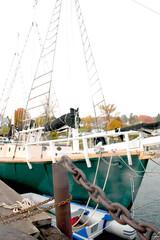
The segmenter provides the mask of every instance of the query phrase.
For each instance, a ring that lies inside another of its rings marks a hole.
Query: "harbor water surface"
[[[160,229],[160,157],[159,159],[155,159],[155,161],[159,164],[156,164],[152,161],[150,160],[148,165],[147,168],[146,173],[142,182],[141,186],[137,195],[136,200],[133,206],[133,213],[134,219],[138,220],[140,222],[147,222],[152,223],[152,224]]]
[[[134,202],[132,210],[133,218],[139,222],[148,222],[159,228],[160,228],[160,189],[160,162],[160,158],[155,160],[158,164],[157,164],[150,160],[147,167],[146,172],[136,198],[135,202]],[[103,239],[112,240],[118,240],[122,239],[110,234],[105,233],[95,239],[98,240]],[[139,240],[139,238],[137,235],[136,239]]]

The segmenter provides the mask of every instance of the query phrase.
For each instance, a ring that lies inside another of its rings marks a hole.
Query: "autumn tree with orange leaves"
[[[105,106],[103,105],[100,106],[100,109],[103,114],[104,112],[107,117],[106,118],[105,130],[109,130],[113,129],[118,128],[121,126],[121,121],[120,121],[116,119],[119,114],[118,112],[115,113],[117,106],[116,108],[115,104],[109,104]]]
[[[14,119],[15,123],[15,127],[19,126],[23,124],[23,117],[26,111],[24,108],[17,108],[19,109],[15,110],[14,118],[16,119]]]
[[[86,132],[90,132],[92,128],[92,125],[94,121],[94,118],[90,115],[84,118],[82,118],[82,120],[84,123],[84,131]]]

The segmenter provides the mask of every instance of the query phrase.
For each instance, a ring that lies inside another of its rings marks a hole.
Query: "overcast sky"
[[[159,105],[160,73],[160,0],[154,0],[79,0],[92,49],[100,79],[107,104],[112,103],[116,105],[120,115],[125,114],[131,114],[156,116],[160,111]],[[0,2],[0,7],[1,11],[0,16],[0,27],[1,31],[0,48],[0,70],[1,86],[6,80],[13,55],[16,51],[20,51],[23,45],[34,17],[39,25],[40,32],[43,40],[52,12],[55,0],[41,0],[37,1],[36,12],[33,7],[36,1],[30,0],[8,0]],[[69,91],[74,84],[67,85],[66,81],[67,77],[62,65],[63,55],[67,56],[67,41],[60,40],[60,36],[63,40],[62,34],[66,32],[67,27],[63,24],[59,39],[62,45],[57,60],[61,72],[59,76],[57,72],[57,94],[63,114],[64,105],[69,107],[71,101],[74,101],[75,97],[80,93],[80,112],[82,116],[86,116],[91,113],[91,104],[86,102],[86,99],[82,97],[86,91],[89,94],[87,87],[87,82],[80,83],[83,77],[77,71],[77,76],[74,76],[76,90],[70,94]],[[75,21],[74,16],[73,9],[65,22],[67,24]],[[63,17],[65,19],[70,0],[66,0],[63,9],[64,13]],[[74,30],[76,25],[74,25],[72,35],[76,39]],[[67,94],[64,100],[64,88]],[[63,83],[59,83],[63,78]],[[78,103],[74,103],[78,108]],[[81,66],[80,62],[77,63]]]

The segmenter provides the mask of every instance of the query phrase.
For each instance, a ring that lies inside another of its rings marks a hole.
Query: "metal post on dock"
[[[60,203],[58,202],[65,201],[69,196],[69,184],[68,173],[66,169],[59,163],[54,163],[52,166],[53,179],[54,195],[55,199],[55,203]],[[56,208],[56,220],[57,228],[69,238],[72,239],[72,231],[71,218],[70,203],[67,203],[61,206],[57,207]]]

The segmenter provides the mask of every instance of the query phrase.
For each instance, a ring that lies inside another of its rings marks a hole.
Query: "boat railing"
[[[66,141],[66,139],[72,140],[74,139],[78,140],[79,138],[79,140],[86,139],[102,137],[117,137],[122,135],[126,136],[124,135],[135,135],[139,136],[140,134],[140,132],[138,131],[133,131],[119,132],[115,132],[113,129],[113,131],[94,133],[83,135],[76,137],[65,138],[50,140],[46,140],[45,142],[53,141],[58,142],[62,141]],[[20,134],[21,135],[31,133],[35,133],[41,130],[41,131],[44,130],[44,127],[38,127],[40,128],[36,128],[24,130],[19,132]]]
[[[89,158],[89,153],[97,153],[103,150],[104,151],[113,151],[118,150],[127,149],[128,162],[131,166],[132,162],[132,161],[130,152],[134,150],[139,150],[143,148],[142,144],[142,140],[141,133],[137,131],[119,132],[112,131],[106,132],[98,132],[80,136],[69,137],[51,140],[40,140],[40,134],[38,133],[42,133],[44,129],[45,128],[41,127],[39,128],[24,130],[19,133],[23,140],[24,140],[23,144],[25,144],[27,149],[26,153],[27,162],[31,157],[30,150],[31,146],[39,145],[44,146],[48,145],[50,149],[50,155],[53,162],[55,162],[55,159],[58,154],[59,156],[63,153],[64,155],[65,150],[63,151],[55,150],[56,148],[56,144],[61,144],[65,142],[66,146],[72,145],[72,149],[71,149],[66,152],[67,154],[76,153],[84,153],[86,161],[87,166],[91,168],[91,164]],[[96,139],[99,139],[99,143],[103,137],[105,139],[113,138],[117,138],[121,136],[123,136],[124,141],[121,142],[117,142],[117,144],[109,144],[109,140],[108,143],[103,145],[102,144],[97,144]],[[130,135],[132,135],[137,136],[136,140],[134,140],[130,141]],[[27,134],[27,139],[26,137]]]
[[[126,140],[126,136],[135,135],[139,136],[140,134],[139,132],[135,131],[128,131],[130,132],[121,133],[117,132],[119,133],[111,132],[113,133],[104,132],[106,133],[97,133],[86,135],[81,136],[73,137],[60,138],[52,140],[47,140],[41,141],[43,140],[37,141],[25,141],[26,145],[42,144],[46,144],[46,143],[50,144],[50,142],[58,143],[62,142],[78,140],[82,140],[82,141],[86,139],[86,140],[99,138],[102,137],[106,138],[113,137],[117,137],[123,135],[124,135],[125,142]],[[38,132],[37,128],[36,130],[29,129],[31,130],[25,130],[20,132],[21,134],[30,133]],[[40,130],[43,130],[43,128],[40,128]],[[127,140],[128,141],[129,141],[129,137]]]
[[[39,128],[31,129],[21,131],[20,134],[24,140],[23,144],[25,144],[27,149],[26,153],[27,162],[31,157],[30,150],[32,146],[38,145],[43,146],[49,145],[49,153],[53,163],[55,163],[56,156],[61,156],[61,154],[67,154],[84,153],[86,161],[87,166],[91,168],[91,164],[89,158],[89,153],[95,153],[111,151],[117,151],[121,150],[126,149],[127,153],[128,161],[128,165],[132,165],[131,151],[141,151],[145,149],[149,149],[149,147],[154,145],[160,144],[160,136],[156,136],[144,139],[142,132],[138,131],[132,131],[132,130],[124,132],[117,132],[113,131],[103,132],[98,132],[79,136],[69,137],[51,140],[41,140],[40,137],[44,129],[43,126]],[[108,139],[113,138],[120,138],[124,140],[116,143],[109,143]],[[107,141],[106,145],[101,143],[97,144],[96,139],[100,142],[103,137]],[[63,143],[66,146],[72,146],[67,150],[60,147]],[[131,140],[129,136],[136,136],[136,138]],[[55,145],[59,144],[59,148]],[[150,151],[151,155],[153,153]],[[27,134],[27,138],[25,137]],[[148,148],[145,147],[148,146]]]

